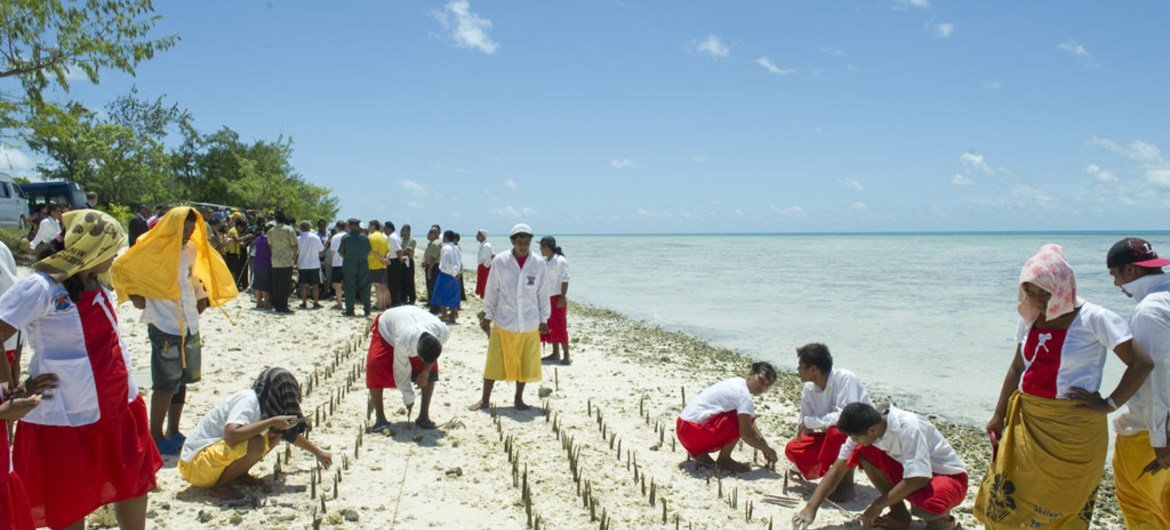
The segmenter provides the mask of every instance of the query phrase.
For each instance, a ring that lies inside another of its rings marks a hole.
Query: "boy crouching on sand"
[[[868,478],[881,493],[860,516],[864,527],[907,528],[911,525],[911,516],[902,501],[909,500],[914,515],[926,520],[926,530],[950,530],[958,526],[950,511],[966,497],[968,478],[964,464],[950,445],[930,422],[921,416],[886,405],[880,411],[865,403],[851,403],[842,412],[836,427],[850,438],[842,447],[838,459],[823,478],[804,508],[793,517],[793,528],[804,530],[813,522],[820,505],[851,468],[861,465]],[[891,509],[887,514],[881,515],[887,506]]]
[[[238,392],[227,398],[203,417],[196,428],[185,441],[178,465],[182,477],[195,487],[211,487],[214,496],[230,500],[242,498],[243,494],[235,488],[235,484],[250,486],[259,484],[260,480],[249,475],[248,471],[265,456],[272,446],[282,439],[312,453],[325,468],[329,468],[332,462],[331,457],[302,435],[309,429],[300,409],[301,389],[295,378],[286,369],[273,367],[262,371],[252,388]]]
[[[390,424],[385,414],[383,398],[385,388],[396,388],[401,392],[408,418],[415,402],[415,394],[411,383],[419,387],[422,397],[419,415],[414,424],[422,429],[435,429],[435,424],[429,417],[429,409],[435,384],[438,380],[438,359],[449,336],[448,328],[439,318],[416,306],[405,305],[386,310],[377,316],[373,324],[367,359],[366,383],[376,416],[376,423],[369,431],[381,433],[390,429]]]
[[[752,396],[764,394],[776,380],[775,370],[768,362],[753,363],[747,377],[736,377],[717,383],[706,389],[688,403],[676,421],[676,433],[680,442],[690,455],[703,465],[718,465],[721,469],[733,472],[747,472],[750,468],[749,464],[733,461],[731,454],[737,442],[742,439],[747,444],[762,451],[768,463],[777,461],[777,454],[767,443],[755,424],[755,411]],[[719,451],[718,459],[713,461],[709,453]]]

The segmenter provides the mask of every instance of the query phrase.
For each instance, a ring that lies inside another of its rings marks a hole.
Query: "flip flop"
[[[183,447],[183,441],[175,438],[166,438],[157,444],[157,448],[160,454],[172,456],[180,454]]]
[[[422,418],[417,418],[414,423],[418,427],[424,429],[435,429],[436,427],[435,423],[429,419],[425,420]]]

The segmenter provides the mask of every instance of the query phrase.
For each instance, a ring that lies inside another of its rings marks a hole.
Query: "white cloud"
[[[1000,81],[986,81],[982,83],[982,88],[990,90],[1002,90],[1002,85]]]
[[[1117,180],[1116,176],[1095,164],[1091,164],[1086,167],[1084,171],[1095,178],[1098,182],[1113,182]]]
[[[636,218],[652,220],[671,220],[675,218],[674,214],[667,210],[663,210],[643,207],[638,207],[634,214]]]
[[[484,190],[483,193],[488,199],[490,201],[494,203],[496,203],[500,202],[500,199],[493,193],[489,190]]]
[[[729,56],[730,50],[730,46],[726,45],[716,34],[711,34],[701,41],[694,41],[690,44],[693,50],[709,54],[714,57],[719,58],[725,58]]]
[[[834,46],[826,46],[818,49],[819,52],[831,56],[842,57],[847,56],[845,52],[839,48]]]
[[[770,58],[763,56],[754,61],[759,65],[771,73],[778,75],[788,75],[795,74],[798,70],[789,68],[780,68]]]
[[[1123,156],[1139,163],[1154,164],[1162,162],[1162,158],[1158,147],[1140,140],[1134,140],[1127,146],[1122,146],[1109,139],[1095,137],[1088,140],[1086,144],[1092,146],[1096,146],[1104,148],[1116,154]]]
[[[848,207],[851,210],[862,210],[866,208],[866,204],[863,202],[858,201],[860,202],[855,202]]]
[[[635,169],[639,167],[639,164],[629,158],[625,158],[620,160],[611,160],[611,165],[614,169],[618,170],[622,170]]]
[[[418,196],[426,196],[427,192],[424,186],[415,181],[409,179],[399,180],[400,187],[405,190],[410,192]]]
[[[524,206],[518,208],[513,206],[503,206],[505,207],[494,208],[491,212],[498,217],[501,217],[511,219],[523,219],[531,217],[538,213],[536,210],[530,207]]]
[[[893,4],[896,9],[901,9],[909,7],[924,9],[930,7],[929,0],[893,0]]]
[[[945,38],[950,37],[953,33],[955,29],[955,25],[952,23],[937,23],[932,28],[935,35],[940,38]]]
[[[855,179],[851,178],[844,178],[846,179],[839,180],[838,183],[847,188],[853,191],[858,192],[863,192],[864,188],[863,184],[859,181]]]
[[[32,160],[29,156],[19,149],[6,145],[0,144],[0,170],[16,174],[13,176],[24,176],[34,170],[36,166],[36,162]]]
[[[781,217],[802,217],[805,212],[800,206],[781,207],[776,205],[770,205],[769,210]]]
[[[957,173],[952,176],[950,180],[951,184],[958,186],[970,186],[975,184],[975,180],[967,176],[960,173]]]
[[[965,152],[960,156],[960,160],[968,173],[977,173],[991,174],[995,172],[985,161],[984,157],[985,156],[969,152]]]
[[[1151,169],[1146,172],[1147,180],[1151,183],[1163,187],[1170,188],[1170,169]]]
[[[1087,49],[1073,39],[1067,39],[1058,45],[1058,49],[1071,54],[1078,60],[1082,67],[1091,69],[1100,67],[1099,65]]]
[[[512,179],[508,178],[504,183],[506,187],[513,191],[517,190],[518,186],[516,182]]]
[[[492,23],[489,19],[483,18],[471,11],[469,0],[451,0],[440,10],[433,11],[432,14],[444,29],[450,31],[450,38],[460,47],[480,51],[487,54],[494,54],[499,47],[498,43],[491,39],[489,32],[492,27]]]
[[[704,163],[708,160],[704,154],[698,154],[692,158],[692,161],[698,163]]]

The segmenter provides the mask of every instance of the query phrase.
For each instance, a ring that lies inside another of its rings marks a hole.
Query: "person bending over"
[[[366,382],[377,419],[370,432],[379,432],[389,429],[390,424],[385,415],[383,400],[383,389],[396,387],[401,393],[409,416],[415,400],[412,382],[423,392],[420,413],[414,424],[421,428],[432,429],[436,427],[429,417],[429,408],[435,383],[438,379],[438,367],[437,360],[449,335],[447,327],[439,318],[416,306],[405,305],[386,310],[374,319],[367,361]]]
[[[803,478],[813,480],[823,476],[836,460],[841,447],[847,438],[836,426],[840,413],[848,404],[856,402],[872,404],[865,389],[856,375],[847,370],[833,367],[833,359],[828,347],[818,342],[797,347],[798,361],[797,373],[804,384],[801,396],[800,412],[796,438],[788,442],[785,449],[785,456],[797,469]],[[836,502],[848,501],[853,495],[853,471],[849,470],[837,488],[829,498]]]
[[[185,441],[178,466],[180,473],[185,480],[196,487],[211,488],[214,496],[231,500],[243,498],[244,494],[235,488],[237,484],[247,486],[259,485],[260,480],[248,474],[250,469],[264,457],[281,439],[309,452],[327,469],[332,465],[331,455],[323,451],[303,435],[308,429],[307,421],[301,412],[301,389],[294,376],[282,368],[273,367],[262,371],[251,389],[242,390],[226,398],[201,419],[197,427]]]
[[[735,461],[730,457],[737,442],[742,439],[747,444],[762,451],[768,463],[777,461],[776,451],[770,447],[755,424],[755,410],[752,395],[761,395],[773,385],[777,376],[774,368],[767,362],[757,362],[752,365],[747,377],[734,377],[710,386],[689,402],[676,421],[676,433],[680,442],[690,455],[703,465],[718,465],[721,469],[733,472],[746,472],[751,468],[748,464]],[[709,453],[719,451],[718,458],[713,461]]]
[[[841,412],[837,427],[850,438],[842,447],[837,460],[828,471],[807,503],[792,519],[794,529],[804,530],[813,522],[821,504],[851,469],[859,465],[881,495],[871,503],[860,517],[864,527],[909,528],[912,514],[926,520],[926,530],[950,530],[958,526],[950,511],[964,501],[969,481],[965,465],[939,431],[927,419],[887,404],[880,411],[868,403],[851,403]],[[903,500],[910,502],[913,511],[907,511]],[[882,515],[887,506],[891,511]]]

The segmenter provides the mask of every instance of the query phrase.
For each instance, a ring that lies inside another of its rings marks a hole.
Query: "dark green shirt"
[[[340,249],[343,256],[343,267],[346,268],[360,270],[362,267],[368,269],[368,263],[366,258],[371,251],[371,246],[366,234],[360,231],[351,231],[341,240]]]

